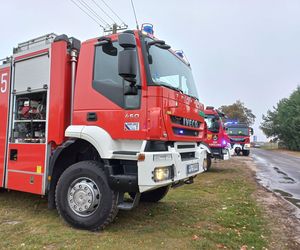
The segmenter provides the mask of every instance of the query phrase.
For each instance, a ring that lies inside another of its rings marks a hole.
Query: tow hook
[[[191,177],[187,180],[183,182],[186,184],[193,184],[194,183],[194,179],[195,178]]]

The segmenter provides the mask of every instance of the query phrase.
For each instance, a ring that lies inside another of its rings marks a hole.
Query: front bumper
[[[199,174],[204,172],[204,160],[206,156],[206,150],[202,148],[195,143],[174,143],[174,147],[168,147],[168,151],[152,152],[140,152],[145,155],[144,161],[138,161],[138,181],[139,191],[143,192],[155,189],[164,186],[175,184],[178,182],[186,180]],[[155,168],[160,167],[166,167],[171,165],[173,169],[173,174],[171,179],[166,180],[162,181],[154,181],[153,175]],[[198,164],[199,166],[198,171],[189,174],[187,171],[187,165]],[[170,155],[173,157],[164,157],[168,160],[160,160],[154,155]],[[194,156],[190,158],[182,157],[185,155],[190,153]]]
[[[236,143],[232,145],[232,149],[235,151],[238,147],[241,151],[244,150],[250,150],[250,144],[246,143],[247,144],[240,144]]]
[[[210,146],[213,157],[217,159],[225,160],[229,160],[231,156],[231,151],[230,144],[225,147],[216,147]]]

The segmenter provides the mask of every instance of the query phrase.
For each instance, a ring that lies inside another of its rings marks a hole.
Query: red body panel
[[[250,142],[250,135],[248,136],[231,136],[230,134],[229,138],[233,138],[234,140],[234,138],[238,139],[242,139],[241,138],[245,140],[244,142],[237,142],[237,143],[242,145],[247,144],[251,143]]]
[[[25,54],[21,56],[16,57],[15,59],[16,61],[27,58],[34,56],[41,55],[39,54],[47,53],[48,51],[48,49],[42,49],[44,50],[39,50],[31,53]]]
[[[82,44],[78,65],[78,69],[76,79],[76,84],[74,104],[73,123],[75,125],[91,125],[98,126],[109,132],[113,139],[132,139],[141,140],[145,139],[147,130],[146,117],[147,115],[145,111],[146,110],[145,91],[145,81],[146,81],[144,69],[141,56],[141,45],[138,39],[137,42],[137,47],[141,69],[140,74],[142,85],[141,105],[140,109],[134,110],[125,110],[114,103],[102,95],[92,88],[93,69],[94,59],[95,43],[97,43],[97,39],[93,39]],[[128,131],[124,129],[125,122],[140,122],[140,131]],[[96,112],[99,121],[87,122],[87,112]],[[116,36],[112,36],[112,40],[116,40]],[[133,117],[129,115],[134,114]]]
[[[31,172],[38,173],[44,173],[45,155],[45,144],[15,144],[10,143],[9,146],[9,152],[12,150],[17,150],[17,159],[8,159],[8,171],[13,170]],[[39,166],[41,170],[37,171],[37,169]]]
[[[5,166],[5,161],[6,157],[5,155],[6,151],[8,127],[8,120],[9,104],[10,82],[10,66],[8,66],[8,67],[0,69],[0,112],[1,116],[0,123],[0,187],[3,187],[4,170]]]
[[[30,193],[39,194],[43,194],[42,185],[43,187],[43,175],[37,174],[28,174],[16,172],[8,172],[8,180],[9,178],[8,185],[8,189],[16,190]]]
[[[203,111],[203,105],[196,100],[190,97],[168,88],[157,86],[148,86],[148,95],[147,97],[148,107],[156,107],[161,109],[162,115],[161,113],[160,129],[161,130],[157,129],[158,133],[160,133],[160,137],[156,135],[156,139],[175,141],[202,141],[204,136],[204,118],[198,114],[200,113],[198,112]],[[177,135],[173,133],[173,128],[186,128],[188,127],[177,124],[171,122],[170,115],[192,119],[200,122],[200,128],[188,128],[190,129],[199,132],[199,136],[191,136]],[[149,115],[148,120],[151,121],[153,115],[150,108],[148,112]],[[148,140],[153,139],[150,132],[147,137]],[[163,133],[166,132],[168,136],[164,138]],[[149,130],[151,130],[151,126],[149,126]]]
[[[70,57],[67,53],[67,43],[63,41],[52,43],[51,52],[51,63],[50,86],[50,96],[49,109],[50,111],[48,115],[49,118],[48,123],[48,142],[53,142],[55,146],[63,143],[65,138],[64,134],[67,127],[70,123],[70,102],[71,98],[70,94],[71,90],[71,70]]]
[[[12,150],[17,150],[17,157],[13,159],[10,156],[10,152],[9,154],[8,165],[7,188],[10,189],[27,192],[39,194],[43,194],[43,185],[42,181],[45,173],[45,152],[46,144],[9,144],[9,152]]]

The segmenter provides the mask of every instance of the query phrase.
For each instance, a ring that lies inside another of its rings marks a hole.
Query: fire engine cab
[[[225,114],[224,114],[213,107],[211,106],[207,106],[204,112],[205,114],[205,119],[207,126],[207,134],[205,140],[205,142],[209,147],[212,153],[207,156],[210,157],[217,159],[227,160],[230,158],[231,152],[231,147],[229,142],[229,138],[225,130],[224,123]],[[208,162],[211,163],[211,161]]]
[[[250,128],[247,124],[243,123],[236,122],[232,122],[228,121],[230,122],[226,122],[226,130],[230,139],[230,141],[231,147],[235,154],[239,156],[241,152],[244,156],[249,156],[250,152],[250,146],[251,148],[250,141],[250,136],[253,135],[253,128]]]
[[[74,227],[91,230],[102,229],[113,220],[119,209],[130,210],[141,201],[156,202],[163,198],[170,188],[192,183],[195,176],[206,170],[206,151],[202,146],[205,125],[203,114],[204,107],[199,101],[190,66],[180,57],[175,54],[165,42],[139,30],[129,31],[88,40],[82,43],[77,39],[63,35],[48,34],[19,44],[13,50],[13,55],[3,60],[0,66],[0,176],[0,188],[48,196],[49,208],[56,208],[63,219]],[[128,193],[133,199],[124,199],[124,193]]]

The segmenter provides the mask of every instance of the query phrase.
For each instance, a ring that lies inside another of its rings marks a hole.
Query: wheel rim
[[[72,211],[79,216],[84,217],[86,217],[92,215],[96,210],[99,207],[101,199],[101,194],[97,185],[94,181],[88,178],[84,177],[77,179],[71,183],[70,188],[69,186],[67,197],[69,206]]]

